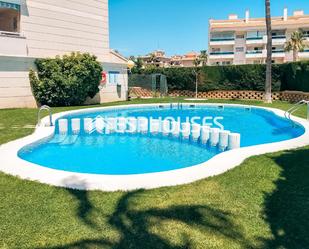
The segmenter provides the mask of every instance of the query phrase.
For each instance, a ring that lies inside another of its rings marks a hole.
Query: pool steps
[[[72,144],[77,139],[76,136],[83,132],[87,134],[97,133],[102,134],[111,134],[115,133],[124,134],[147,134],[156,135],[161,134],[165,137],[181,138],[183,140],[188,140],[205,145],[209,144],[212,147],[217,147],[222,151],[240,148],[241,140],[241,135],[237,133],[233,133],[227,130],[222,130],[218,128],[212,128],[208,126],[201,126],[200,124],[185,122],[183,123],[175,121],[154,119],[149,120],[146,118],[128,118],[121,117],[117,118],[98,118],[94,119],[88,118],[67,120],[69,119],[60,119],[57,121],[58,127],[58,133],[61,135],[73,134],[74,139],[61,141],[61,144]]]

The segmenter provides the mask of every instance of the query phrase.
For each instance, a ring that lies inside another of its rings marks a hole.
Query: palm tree
[[[306,40],[302,33],[298,31],[294,31],[296,32],[293,32],[290,39],[285,45],[285,51],[289,52],[293,51],[293,60],[295,63],[298,59],[298,54],[299,52],[303,52],[305,47],[305,40]]]
[[[202,50],[200,54],[199,58],[202,64],[202,66],[206,66],[207,65],[208,57],[207,50]]]
[[[155,64],[153,63],[156,62],[157,57],[156,56],[154,53],[150,53],[149,56],[149,62],[150,60],[151,64]]]
[[[271,19],[270,0],[265,0],[266,19],[267,37],[267,50],[266,69],[266,74],[265,91],[265,95],[264,99],[266,103],[272,103],[272,34]]]

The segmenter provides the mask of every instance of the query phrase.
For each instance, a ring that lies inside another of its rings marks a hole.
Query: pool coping
[[[22,179],[29,180],[60,187],[70,188],[83,190],[122,191],[129,191],[139,189],[149,189],[187,184],[203,179],[224,173],[240,165],[242,162],[250,157],[270,153],[286,150],[295,149],[309,145],[309,123],[307,120],[293,116],[292,119],[303,126],[306,132],[301,136],[297,138],[284,141],[247,147],[221,153],[212,158],[204,163],[190,167],[163,172],[133,175],[106,175],[75,173],[52,169],[28,162],[18,157],[18,151],[25,146],[53,135],[54,131],[54,127],[37,127],[35,131],[32,135],[4,144],[0,146],[0,171],[10,175],[16,176]],[[110,110],[127,109],[139,107],[148,107],[169,106],[170,104],[164,103],[160,104],[144,104],[124,105],[104,107],[82,109],[64,112],[52,115],[53,121],[70,114],[75,114],[85,112],[94,112],[102,110]],[[191,103],[187,105],[195,104],[197,106],[213,106],[246,107],[257,108],[271,111],[280,117],[284,117],[284,111],[273,108],[236,104],[206,103]],[[42,120],[43,124],[48,122],[48,116]]]

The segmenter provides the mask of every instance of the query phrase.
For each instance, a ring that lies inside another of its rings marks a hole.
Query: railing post
[[[45,105],[41,107],[40,108],[38,112],[38,124],[36,125],[40,126],[41,124],[41,117],[40,115],[42,110],[47,110],[49,114],[49,120],[51,128],[53,126],[52,117],[52,112],[50,107],[46,105]]]

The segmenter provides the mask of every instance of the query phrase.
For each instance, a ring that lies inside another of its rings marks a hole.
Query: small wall
[[[260,101],[264,99],[264,92],[258,91],[212,91],[208,92],[198,92],[198,98],[213,99],[235,99],[252,100],[256,100]],[[279,100],[286,101],[294,103],[303,100],[309,100],[309,93],[288,91],[282,92],[273,92],[273,100]],[[139,87],[135,87],[130,89],[130,93],[131,97],[135,97],[148,98],[152,95],[151,91]],[[180,97],[182,96],[194,98],[195,96],[195,92],[182,90],[173,90],[175,91],[170,91],[169,96],[172,97]]]
[[[258,100],[263,100],[264,98],[264,93],[259,91],[211,91],[209,92],[199,92],[198,94],[198,98],[220,99],[239,99]],[[172,91],[170,92],[170,96],[175,97],[182,96],[195,97],[195,92],[189,91],[179,91],[175,90],[177,91]],[[280,94],[279,92],[275,92],[274,94],[273,92],[273,99],[275,100],[279,100],[280,98]]]
[[[309,93],[302,92],[296,91],[283,91],[285,92],[281,92],[280,100],[292,102],[292,103],[302,101],[300,100],[305,100],[309,101]]]
[[[37,106],[37,105],[32,93],[29,80],[28,73],[31,68],[35,68],[34,62],[34,58],[8,57],[4,56],[0,56],[0,108],[20,108],[24,107],[29,108],[33,108]]]

